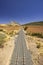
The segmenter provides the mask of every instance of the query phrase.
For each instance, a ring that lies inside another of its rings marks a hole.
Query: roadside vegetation
[[[43,34],[41,33],[35,33],[27,32],[26,35],[34,36],[39,38],[43,38]]]
[[[23,25],[24,31],[26,31],[25,35],[26,34],[28,38],[28,41],[31,42],[27,45],[31,46],[29,47],[31,52],[32,52],[32,56],[34,64],[35,65],[43,65],[43,21],[39,21],[41,22],[36,22],[28,23]],[[29,39],[29,37],[30,37],[30,38]],[[29,41],[29,40],[30,40],[31,41]],[[32,41],[33,41],[33,42],[32,43]]]
[[[10,37],[14,36],[13,35],[14,31],[12,31],[9,33]]]
[[[6,40],[5,41],[6,35],[1,33],[0,34],[0,48],[3,48],[4,46],[4,44]]]
[[[6,30],[2,29],[0,29],[0,48],[3,48],[4,46],[4,44],[7,40],[8,42],[9,37],[8,32]]]
[[[35,36],[37,36],[39,38],[43,38],[43,35],[40,33],[33,33],[30,35]]]
[[[0,29],[0,32],[5,32],[6,34],[6,30]]]
[[[41,47],[41,43],[37,42],[36,43],[37,46],[35,47],[39,49]]]
[[[4,29],[1,29],[0,27],[0,48],[3,48],[4,47],[4,43],[8,41],[12,36],[17,35],[18,35],[18,32],[14,30],[10,31],[10,32]]]
[[[22,25],[24,29],[24,31],[28,32],[25,34],[28,35],[35,36],[39,38],[43,38],[43,21],[38,21],[40,22],[33,22]]]
[[[43,42],[37,41],[36,43],[36,47],[38,50],[38,58],[37,62],[41,65],[43,65]]]
[[[14,36],[13,35],[13,31],[11,31],[8,35],[8,31],[7,33],[5,32],[2,31],[4,30],[0,30],[0,48],[3,48],[4,47],[4,43],[10,39],[10,37]]]
[[[25,32],[26,31],[28,27],[26,27],[28,26],[24,27]]]

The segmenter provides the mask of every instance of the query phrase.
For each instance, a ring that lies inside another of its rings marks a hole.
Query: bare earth
[[[5,43],[5,47],[1,49],[0,50],[0,65],[9,65],[10,61],[13,51],[14,47],[14,44],[15,40],[14,42],[15,38],[16,37],[12,37],[9,41]]]
[[[26,35],[28,36],[26,36],[26,40],[27,44],[26,42],[27,48],[27,49],[31,51],[32,58],[34,65],[43,65],[43,43],[43,39],[38,38]],[[9,65],[10,63],[11,58],[14,48],[15,44],[14,46],[15,39],[17,36],[13,37],[9,40],[9,41],[5,43],[5,47],[1,49],[0,50],[0,65]],[[41,48],[39,49],[36,48],[37,45],[36,42],[40,42],[41,44]],[[42,54],[40,54],[41,52]]]
[[[28,49],[30,49],[32,56],[32,58],[34,65],[43,65],[43,39],[37,38],[30,36],[27,35],[26,38],[27,42],[28,40],[27,45]],[[37,46],[36,42],[40,42],[41,44],[41,48],[38,49],[36,46]],[[40,53],[41,53],[41,54],[40,55]]]

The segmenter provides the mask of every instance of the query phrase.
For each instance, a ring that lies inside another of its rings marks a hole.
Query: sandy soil
[[[0,47],[0,65],[9,65],[10,61],[13,51],[15,44],[14,45],[15,39],[17,36],[14,36],[16,37],[12,37],[7,43],[6,41],[4,48],[1,49]]]
[[[38,50],[36,42],[40,42],[41,43],[42,47],[43,45],[43,39],[32,37],[27,35],[26,38],[27,42],[28,40],[27,44],[27,48],[30,49],[32,57],[32,58],[34,65],[43,65],[43,54],[40,55],[40,52],[43,53],[43,47],[42,48],[41,50],[41,48],[39,49]]]

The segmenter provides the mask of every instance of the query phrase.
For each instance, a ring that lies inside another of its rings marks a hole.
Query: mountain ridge
[[[42,25],[43,27],[43,21],[39,21],[37,22],[32,22],[24,24],[22,25]]]

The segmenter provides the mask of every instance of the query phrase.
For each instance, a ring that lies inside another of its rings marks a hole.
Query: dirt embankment
[[[9,65],[10,61],[13,51],[13,50],[15,46],[15,44],[14,44],[16,36],[14,37],[12,37],[9,41],[5,43],[4,48],[0,48],[0,65]]]

